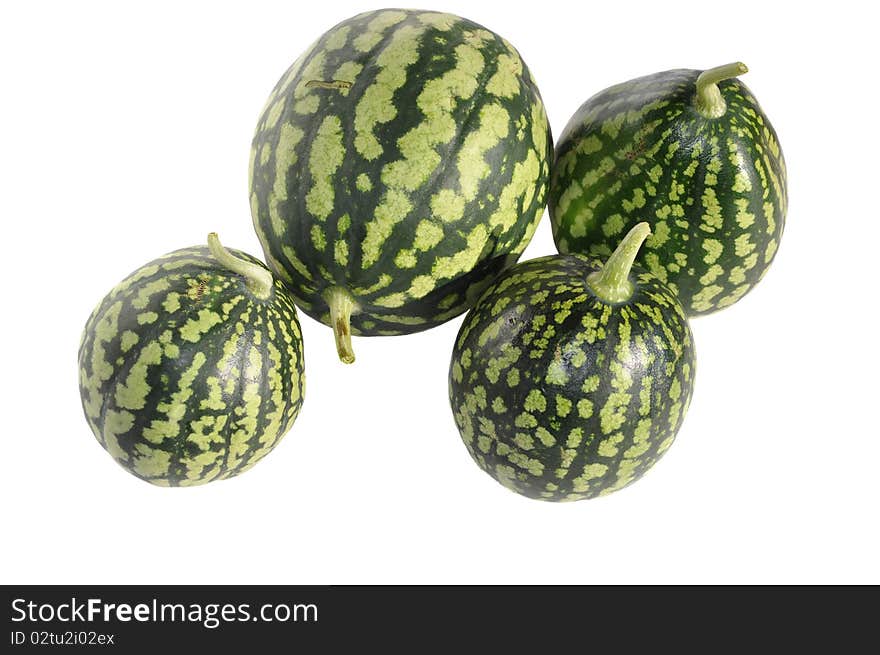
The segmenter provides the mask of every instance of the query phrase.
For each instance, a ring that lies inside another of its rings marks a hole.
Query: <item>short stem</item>
[[[708,118],[718,118],[726,112],[726,103],[717,85],[721,81],[749,72],[747,66],[740,62],[735,62],[703,71],[696,80],[696,93],[694,101],[698,112]]]
[[[220,243],[217,233],[211,232],[208,236],[208,244],[210,252],[219,263],[231,271],[244,277],[248,287],[259,299],[269,299],[273,285],[273,278],[271,273],[266,269],[254,263],[249,262],[234,255]]]
[[[632,266],[639,249],[651,231],[647,222],[641,222],[632,228],[620,243],[601,269],[588,275],[587,282],[590,288],[599,299],[608,303],[620,303],[629,300],[634,291],[634,285],[629,279]]]
[[[312,80],[306,83],[306,88],[318,88],[327,89],[346,90],[351,88],[352,82],[340,80]]]
[[[324,293],[324,298],[330,308],[330,321],[334,332],[338,356],[343,363],[350,364],[356,361],[351,342],[351,330],[350,317],[356,306],[355,302],[350,293],[342,287],[333,286]]]

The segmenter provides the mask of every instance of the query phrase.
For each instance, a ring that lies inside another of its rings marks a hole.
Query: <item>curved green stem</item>
[[[703,71],[696,80],[696,93],[694,101],[697,111],[707,118],[718,118],[726,112],[726,103],[717,85],[719,82],[748,72],[746,65],[741,62],[735,62]]]
[[[651,231],[648,222],[641,222],[632,228],[624,238],[600,270],[589,274],[587,278],[588,286],[599,299],[607,303],[620,303],[629,300],[634,291],[634,285],[629,279],[632,266],[639,249]]]
[[[352,347],[350,318],[352,313],[356,308],[356,304],[350,293],[342,287],[333,286],[324,293],[324,298],[330,308],[330,321],[334,332],[338,356],[343,363],[350,364],[356,360]]]
[[[215,231],[208,234],[208,246],[211,253],[216,260],[227,269],[244,277],[249,288],[259,299],[267,299],[271,294],[273,283],[272,274],[266,269],[258,265],[240,258],[234,255],[220,243],[219,238]]]

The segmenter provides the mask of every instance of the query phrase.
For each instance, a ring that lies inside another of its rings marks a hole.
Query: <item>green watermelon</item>
[[[212,232],[208,247],[183,248],[155,260],[131,273],[100,302],[86,323],[79,351],[79,384],[84,413],[98,441],[127,471],[144,480],[160,486],[190,486],[230,477],[249,469],[276,445],[296,418],[303,401],[304,379],[302,339],[293,301],[288,292],[258,260],[242,252],[225,250]]]
[[[334,328],[341,360],[354,361],[349,335],[403,335],[435,326],[467,310],[493,278],[517,259],[531,238],[545,206],[553,144],[544,106],[534,80],[513,45],[474,22],[444,13],[389,9],[360,14],[328,30],[284,74],[270,96],[256,128],[250,161],[250,198],[254,225],[270,267],[288,285],[300,309]]]
[[[672,444],[691,400],[695,370],[695,354],[692,337],[683,309],[673,292],[658,278],[632,261],[650,229],[645,222],[633,228],[605,264],[581,255],[553,255],[514,265],[493,284],[465,318],[454,346],[449,375],[450,402],[464,444],[478,465],[503,485],[528,497],[551,501],[578,500],[603,495],[626,486],[644,474]]]
[[[738,63],[703,71],[673,70],[639,78],[608,88],[586,101],[570,120],[556,147],[556,159],[551,181],[550,212],[558,252],[607,257],[619,237],[639,221],[649,221],[653,230],[639,258],[642,263],[676,292],[689,315],[706,314],[731,305],[744,296],[762,278],[774,258],[782,234],[787,204],[786,166],[775,130],[746,86],[733,76],[746,72],[745,65]]]

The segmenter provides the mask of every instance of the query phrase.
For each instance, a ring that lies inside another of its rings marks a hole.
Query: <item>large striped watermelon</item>
[[[301,309],[334,328],[342,361],[354,361],[349,334],[394,335],[415,332],[439,324],[465,311],[497,274],[518,258],[530,239],[545,207],[552,141],[543,103],[532,77],[516,50],[507,41],[476,23],[445,13],[384,9],[355,16],[326,32],[293,64],[276,85],[259,120],[251,154],[250,179],[253,221],[270,267],[287,283]]]
[[[635,227],[605,264],[581,255],[556,255],[516,264],[493,284],[463,321],[453,352],[449,380],[450,398],[457,426],[470,454],[480,467],[505,486],[525,496],[551,501],[580,500],[610,493],[637,480],[664,454],[673,441],[688,409],[696,366],[693,339],[681,305],[670,289],[646,269],[631,264],[649,229],[645,222]]]
[[[208,247],[185,248],[156,259],[130,274],[99,303],[85,326],[79,353],[80,392],[86,417],[98,441],[125,469],[148,482],[164,486],[194,485],[233,476],[250,468],[274,447],[294,421],[303,401],[304,376],[301,334],[293,302],[283,285],[256,259],[238,251],[226,251],[212,233]]]
[[[622,234],[642,219],[651,223],[653,232],[640,256],[640,261],[677,293],[689,315],[706,314],[730,305],[744,296],[765,274],[776,253],[783,230],[787,204],[786,168],[776,133],[751,92],[735,76],[747,70],[739,63],[704,71],[674,70],[643,77],[607,89],[589,99],[571,118],[556,147],[556,161],[551,184],[550,209],[555,241],[560,252],[606,257]]]

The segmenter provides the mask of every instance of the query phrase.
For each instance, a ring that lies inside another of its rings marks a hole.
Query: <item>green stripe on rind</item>
[[[187,486],[230,477],[247,470],[275,446],[294,421],[303,402],[304,371],[301,334],[292,299],[278,280],[268,300],[255,299],[243,278],[220,267],[204,246],[175,251],[148,264],[128,276],[103,299],[86,323],[79,351],[79,380],[84,413],[97,439],[123,467],[142,479],[162,486]],[[234,250],[239,258],[259,264],[259,260]]]
[[[271,268],[284,279],[303,311],[327,324],[330,316],[321,295],[329,286],[344,286],[354,295],[359,309],[352,319],[354,334],[401,334],[422,330],[452,318],[468,308],[499,271],[515,261],[529,241],[545,207],[553,143],[541,97],[525,65],[507,42],[479,25],[447,14],[391,10],[359,15],[334,27],[282,78],[259,121],[252,149],[251,204],[256,230]],[[347,90],[307,86],[312,74],[337,80],[345,70],[356,71]],[[328,147],[320,128],[329,117],[339,121],[341,144]],[[316,111],[303,113],[295,105],[308,97]]]
[[[569,121],[556,147],[556,162],[551,180],[550,209],[554,237],[559,251],[606,257],[624,234],[639,221],[649,221],[653,230],[638,259],[677,293],[689,315],[708,313],[726,307],[744,296],[763,276],[774,257],[781,237],[787,206],[786,165],[774,129],[745,85],[735,78],[718,83],[728,111],[719,119],[706,119],[692,106],[698,70],[674,70],[633,80],[607,89],[588,100]]]
[[[585,276],[601,267],[601,262],[577,255],[544,257],[513,266],[492,285],[464,320],[455,343],[449,374],[450,402],[463,440],[476,463],[501,483],[523,495],[548,501],[570,501],[606,494],[630,484],[651,468],[668,449],[681,425],[692,395],[696,361],[692,337],[683,310],[670,289],[640,266],[634,268],[635,293],[628,301],[615,305],[604,304],[590,292]]]

